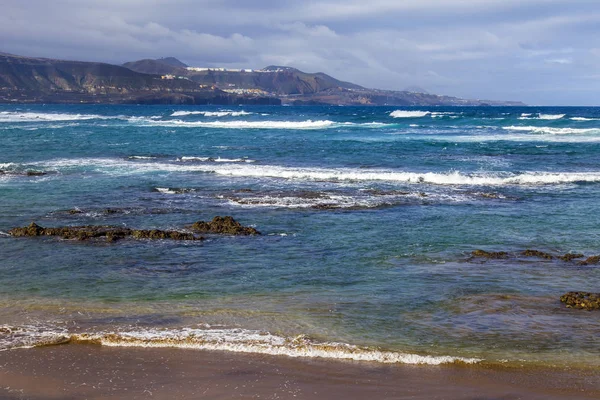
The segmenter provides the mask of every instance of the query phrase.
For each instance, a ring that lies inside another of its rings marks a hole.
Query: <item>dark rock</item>
[[[578,265],[592,265],[599,264],[600,262],[600,255],[595,255],[597,256],[591,256],[584,260],[579,262]]]
[[[26,172],[26,176],[42,176],[47,174],[46,172],[38,171],[33,171],[31,170]]]
[[[232,216],[227,216],[223,217],[219,216],[215,216],[212,221],[208,222],[202,221],[198,221],[191,226],[191,229],[197,232],[208,233],[238,235],[259,235],[260,233],[255,228],[242,226],[239,222],[235,221]]]
[[[534,257],[546,259],[550,260],[554,258],[551,254],[535,250],[533,250],[529,249],[524,251],[520,254],[526,257]]]
[[[183,240],[202,240],[202,237],[198,237],[191,233],[187,233],[176,231],[150,230],[134,230],[127,228],[111,226],[76,226],[66,227],[44,228],[32,222],[29,226],[10,230],[9,234],[16,237],[35,236],[58,236],[65,239],[85,240],[104,237],[108,242],[112,242],[129,237],[137,239],[150,239],[155,240],[160,239]]]
[[[565,303],[567,308],[573,308],[589,310],[600,310],[600,293],[578,292],[568,292],[560,297],[560,302]]]
[[[71,209],[66,211],[68,212],[66,213],[73,215],[78,214],[82,214],[83,212],[82,210],[78,209]]]
[[[489,252],[482,250],[476,250],[472,252],[472,256],[475,257],[493,259],[505,259],[509,258],[509,254],[506,252]]]
[[[582,254],[578,253],[568,253],[562,256],[558,256],[559,259],[566,262],[569,262],[575,259],[586,257]]]

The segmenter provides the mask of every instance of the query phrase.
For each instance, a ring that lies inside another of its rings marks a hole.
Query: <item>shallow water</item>
[[[524,108],[270,107],[58,106],[0,106],[0,282],[0,345],[5,348],[81,338],[82,333],[109,344],[164,345],[213,348],[216,344],[238,352],[258,346],[271,353],[307,352],[315,356],[371,357],[407,362],[437,363],[459,360],[498,363],[600,366],[600,313],[566,309],[557,299],[568,290],[600,291],[599,267],[519,256],[520,252],[531,247],[557,255],[571,252],[598,255],[600,174],[597,155],[600,150],[600,108]],[[116,243],[67,241],[54,238],[12,238],[5,232],[34,221],[43,226],[98,224],[141,228],[182,229],[198,220],[210,220],[214,215],[230,215],[264,233],[256,237],[210,236],[203,242],[124,240]],[[501,261],[470,258],[474,249],[509,251],[513,257]],[[256,334],[269,340],[257,344]],[[399,357],[414,354],[431,358]]]

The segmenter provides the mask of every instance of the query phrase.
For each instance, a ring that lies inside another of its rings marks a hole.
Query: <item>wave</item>
[[[522,185],[546,185],[585,182],[600,182],[600,171],[580,172],[551,172],[533,171],[521,173],[498,172],[476,173],[462,173],[458,171],[445,172],[409,172],[392,169],[328,168],[291,167],[270,165],[254,165],[243,163],[202,164],[178,163],[129,162],[117,159],[60,159],[46,162],[31,163],[31,165],[40,165],[50,169],[56,169],[78,167],[90,167],[97,171],[117,175],[142,173],[156,171],[179,172],[195,172],[212,173],[223,176],[236,177],[339,182],[363,182],[374,181],[399,182],[413,184],[487,186]]]
[[[540,113],[536,115],[535,115],[531,113],[522,113],[520,117],[517,119],[526,120],[538,119],[541,120],[556,120],[564,118],[566,114],[546,114]]]
[[[174,120],[152,121],[147,120],[143,121],[130,121],[133,122],[144,122],[152,125],[159,126],[196,127],[202,127],[224,129],[287,129],[302,130],[321,129],[345,127],[378,128],[389,126],[391,124],[379,123],[375,122],[367,123],[336,122],[329,120],[282,121],[242,121],[192,121]]]
[[[595,118],[577,117],[572,117],[571,120],[576,121],[600,121],[600,118]]]
[[[535,133],[549,134],[556,135],[579,134],[600,133],[600,128],[561,128],[547,127],[525,126],[509,126],[501,128],[505,130],[518,131],[525,131]]]
[[[151,159],[155,159],[158,157],[152,156],[137,156],[133,155],[133,156],[126,157],[129,159],[139,159],[144,160]]]
[[[4,326],[0,326],[0,349],[17,348],[26,348],[69,343],[90,343],[114,347],[179,348],[261,354],[294,357],[335,359],[376,362],[390,364],[414,364],[435,365],[459,363],[470,364],[480,363],[482,359],[450,356],[431,356],[388,351],[336,342],[318,342],[304,335],[293,337],[286,337],[272,334],[268,332],[242,329],[191,328],[169,329],[143,329],[128,331],[79,333],[70,333],[66,330],[31,327],[20,328]]]
[[[123,117],[115,117],[92,114],[79,114],[57,113],[46,113],[24,112],[8,112],[4,111],[0,113],[0,123],[5,122],[11,123],[12,122],[41,122],[64,121],[77,121],[82,120],[105,119],[110,119],[121,118]]]
[[[432,113],[428,111],[413,111],[399,110],[395,110],[390,113],[390,116],[394,118],[420,118],[428,115]]]
[[[177,111],[172,113],[171,116],[175,117],[178,116],[201,115],[208,117],[216,117],[233,116],[237,116],[250,115],[254,113],[243,111],[234,111],[224,110],[222,111],[218,111],[214,112],[208,111]]]
[[[196,191],[195,189],[183,188],[169,188],[157,187],[154,189],[158,192],[165,194],[182,194],[194,192]]]
[[[255,160],[244,158],[240,158],[230,159],[218,157],[217,158],[211,157],[200,157],[188,156],[184,156],[177,159],[177,161],[184,162],[191,162],[195,161],[206,162],[212,162],[235,163],[251,163],[255,162]]]

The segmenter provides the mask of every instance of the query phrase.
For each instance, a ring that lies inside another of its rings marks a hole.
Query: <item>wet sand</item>
[[[600,373],[591,371],[504,369],[467,366],[414,366],[306,359],[178,349],[116,348],[93,345],[63,345],[29,349],[22,349],[0,352],[0,399],[186,399],[201,398],[220,399],[243,398],[282,399],[486,399],[600,399]]]

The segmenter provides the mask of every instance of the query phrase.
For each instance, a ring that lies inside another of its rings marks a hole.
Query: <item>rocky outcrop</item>
[[[190,233],[176,231],[152,229],[154,230],[142,230],[111,226],[79,226],[44,228],[32,222],[29,226],[14,228],[9,231],[9,234],[16,237],[57,236],[66,239],[85,240],[99,238],[104,238],[106,241],[111,242],[130,237],[136,239],[150,239],[155,240],[159,239],[182,240],[203,240],[203,238]]]
[[[223,234],[236,235],[259,235],[260,233],[255,228],[242,226],[242,225],[230,216],[220,217],[222,216],[215,216],[211,222],[199,221],[190,226],[193,231],[201,233]]]
[[[567,308],[572,308],[588,310],[600,310],[600,293],[578,292],[568,292],[560,297],[560,302],[565,303]]]
[[[557,258],[563,261],[568,262],[572,261],[575,259],[586,257],[582,254],[578,253],[568,253],[562,256],[558,256]]]
[[[550,260],[554,258],[551,254],[547,253],[541,251],[528,249],[522,252],[521,255],[527,257],[534,257],[546,259]]]
[[[563,255],[555,255],[542,251],[531,249],[524,250],[519,253],[511,253],[502,251],[498,252],[490,252],[479,249],[471,252],[471,258],[500,259],[517,258],[518,256],[525,257],[533,257],[546,260],[552,260],[557,259],[566,262],[570,262],[576,259],[583,258],[586,256],[579,253],[567,253]],[[591,256],[584,260],[577,263],[577,265],[593,265],[600,264],[600,255],[598,256]]]
[[[578,265],[583,265],[581,266],[590,265],[595,265],[600,263],[600,256],[598,255],[594,256],[591,256],[582,261],[579,262]]]
[[[495,259],[505,259],[509,258],[509,253],[505,252],[489,252],[482,250],[479,250],[479,249],[472,252],[472,257],[480,258]]]

